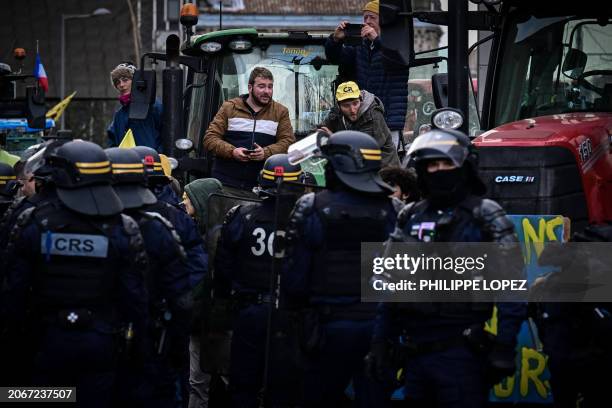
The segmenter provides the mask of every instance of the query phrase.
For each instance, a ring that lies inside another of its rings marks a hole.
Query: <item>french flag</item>
[[[36,58],[34,71],[34,75],[37,79],[39,83],[39,85],[46,93],[48,90],[48,80],[46,72],[43,65],[40,60],[40,55],[38,54],[37,53]]]

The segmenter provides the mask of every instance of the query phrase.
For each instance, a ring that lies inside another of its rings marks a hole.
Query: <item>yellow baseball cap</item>
[[[362,10],[363,12],[368,11],[373,12],[371,13],[379,14],[379,0],[372,0],[365,4],[365,5]]]
[[[357,84],[353,81],[349,81],[340,84],[337,89],[336,94],[336,100],[339,102],[348,99],[355,99],[361,96],[360,90]]]

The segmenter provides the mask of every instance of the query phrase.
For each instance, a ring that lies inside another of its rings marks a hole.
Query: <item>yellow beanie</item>
[[[373,0],[366,3],[362,10],[363,12],[368,11],[373,12],[371,13],[379,14],[379,0]]]

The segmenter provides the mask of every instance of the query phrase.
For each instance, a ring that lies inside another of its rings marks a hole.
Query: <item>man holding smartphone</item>
[[[250,74],[247,94],[224,102],[205,134],[203,147],[215,155],[211,176],[222,182],[224,190],[233,195],[256,198],[252,190],[257,183],[257,178],[265,160],[272,155],[286,152],[295,139],[287,108],[273,99],[273,77],[271,72],[263,67],[255,67]]]
[[[384,107],[385,115],[385,120],[391,132],[394,144],[397,148],[401,161],[404,151],[403,131],[406,118],[408,90],[408,68],[394,65],[390,62],[383,59],[380,42],[379,0],[367,2],[363,8],[363,24],[360,31],[361,42],[355,45],[351,40],[354,24],[344,21],[340,22],[334,32],[327,40],[325,46],[326,56],[330,62],[338,64],[347,70],[344,80],[352,80],[356,82],[361,90],[365,90],[379,97]]]

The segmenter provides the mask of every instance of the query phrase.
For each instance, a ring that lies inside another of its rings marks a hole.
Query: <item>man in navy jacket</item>
[[[385,112],[385,118],[397,147],[403,131],[407,108],[408,84],[408,68],[398,66],[383,58],[380,41],[379,8],[379,1],[375,0],[367,3],[363,8],[363,25],[361,31],[361,44],[357,46],[345,45],[346,36],[345,29],[347,21],[340,22],[333,34],[327,40],[325,46],[326,56],[331,62],[336,63],[350,70],[349,76],[357,83],[360,89],[365,90],[379,97],[383,104]],[[403,143],[398,148],[402,151]]]

